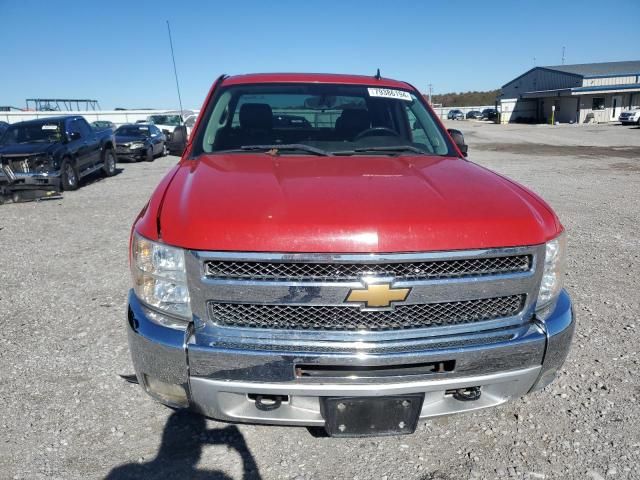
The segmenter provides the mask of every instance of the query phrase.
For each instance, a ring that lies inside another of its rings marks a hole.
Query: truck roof
[[[232,76],[225,78],[223,85],[225,86],[247,84],[274,83],[315,83],[376,86],[391,88],[397,88],[406,89],[411,87],[408,83],[386,78],[377,78],[373,76],[317,73],[255,73]]]
[[[56,116],[47,116],[13,123],[12,125],[23,124],[28,124],[43,123],[64,121],[64,120],[76,118],[85,118],[80,115],[60,115]]]

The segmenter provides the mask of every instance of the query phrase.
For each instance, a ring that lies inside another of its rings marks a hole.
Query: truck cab
[[[225,421],[323,427],[334,437],[413,433],[419,419],[492,407],[547,386],[561,367],[569,349],[575,325],[571,302],[562,285],[566,239],[564,229],[552,209],[532,191],[465,158],[467,149],[461,132],[448,133],[418,90],[405,82],[374,76],[314,74],[256,74],[218,78],[206,99],[180,162],[165,176],[133,224],[130,255],[133,286],[129,294],[127,328],[132,359],[139,383],[155,399],[174,408],[186,408]]]

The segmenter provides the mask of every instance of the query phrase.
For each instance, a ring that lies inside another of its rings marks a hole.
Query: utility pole
[[[562,65],[566,64],[565,63],[565,46],[563,46],[562,49]]]
[[[168,32],[170,43],[171,53],[173,64],[175,78],[180,108],[181,115],[182,117],[183,109],[179,85],[178,77],[175,60],[170,27],[169,21],[167,19],[166,23],[167,23]]]
[[[432,104],[432,83],[428,84],[429,94],[428,100],[430,105]]]

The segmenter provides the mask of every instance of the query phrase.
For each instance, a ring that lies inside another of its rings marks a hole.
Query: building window
[[[605,101],[604,97],[594,97],[592,100],[592,110],[604,110],[605,108]]]

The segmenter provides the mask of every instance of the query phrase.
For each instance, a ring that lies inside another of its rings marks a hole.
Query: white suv
[[[623,124],[636,124],[640,125],[640,108],[634,108],[634,109],[622,112],[619,117],[619,121]]]

